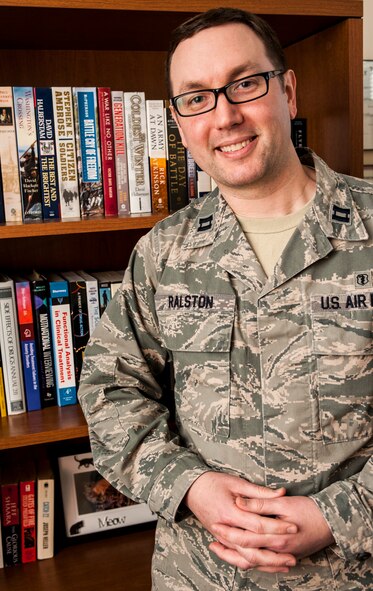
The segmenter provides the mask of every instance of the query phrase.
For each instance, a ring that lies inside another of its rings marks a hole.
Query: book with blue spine
[[[71,313],[68,282],[59,275],[55,273],[46,273],[46,277],[49,283],[50,296],[49,300],[51,320],[51,327],[54,357],[54,365],[56,378],[57,402],[59,406],[71,405],[77,403],[73,342],[71,320]]]
[[[38,151],[33,87],[13,87],[13,91],[15,122],[18,151],[18,161],[20,176],[21,193],[22,197],[23,219],[24,222],[35,221],[39,221],[43,220],[42,211],[39,165],[39,155]]]
[[[58,181],[54,120],[53,108],[52,91],[50,87],[35,87],[34,94],[39,157],[40,181],[42,199],[43,220],[60,219],[60,203]]]
[[[30,283],[22,277],[13,276],[16,296],[21,351],[25,393],[27,410],[30,411],[41,409],[41,401],[38,362],[36,349],[32,300],[30,287]]]
[[[78,87],[73,87],[73,94],[77,155],[79,178],[80,204],[82,218],[100,217],[104,217],[104,199],[100,150],[97,93],[95,87],[84,88]]]

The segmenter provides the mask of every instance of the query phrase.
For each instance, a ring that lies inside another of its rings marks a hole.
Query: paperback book
[[[15,122],[12,87],[0,87],[0,151],[1,173],[1,180],[3,196],[5,221],[10,222],[22,222],[22,211],[20,185],[20,180],[18,168],[18,156],[16,140]]]

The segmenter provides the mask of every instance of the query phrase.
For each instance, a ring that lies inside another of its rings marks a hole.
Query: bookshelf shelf
[[[149,99],[167,98],[164,80],[164,62],[170,31],[189,16],[217,5],[216,0],[0,0],[0,86],[105,86],[126,91],[143,90]],[[298,116],[307,118],[309,145],[337,171],[357,176],[363,176],[363,69],[362,24],[363,0],[287,0],[226,0],[223,5],[248,9],[263,16],[278,32],[290,66],[296,71],[298,82]],[[42,271],[125,269],[134,244],[162,217],[154,214],[128,217],[0,226],[0,271],[18,271],[35,268]],[[0,588],[10,588],[14,591],[64,590],[67,585],[71,591],[90,591],[108,587],[112,590],[148,591],[150,587],[150,560],[154,541],[153,530],[117,534],[113,538],[81,540],[58,551],[54,559],[0,570]],[[47,409],[0,420],[0,459],[6,458],[7,449],[19,448],[25,456],[41,447],[53,448],[87,437],[87,427],[79,406]]]
[[[0,450],[22,447],[33,445],[44,444],[83,437],[88,435],[87,425],[79,405],[74,405],[61,408],[59,407],[53,407],[39,411],[35,411],[7,417],[0,420]]]

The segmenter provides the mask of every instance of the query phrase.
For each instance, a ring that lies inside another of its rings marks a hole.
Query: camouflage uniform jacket
[[[217,190],[157,224],[135,247],[121,289],[109,305],[87,347],[79,397],[89,425],[92,449],[98,470],[116,487],[138,501],[146,501],[159,516],[153,562],[153,591],[303,590],[318,591],[327,587],[344,591],[373,589],[373,490],[372,429],[373,355],[372,337],[373,285],[373,186],[367,182],[332,172],[314,153],[304,150],[300,156],[305,164],[316,167],[317,189],[314,203],[288,243],[271,276],[267,279],[229,206]],[[182,499],[193,481],[207,470],[224,471],[267,486],[286,486],[288,494],[312,496],[331,527],[337,544],[302,561],[287,574],[275,575],[237,569],[219,560],[207,547],[212,538],[192,515],[182,512]],[[170,431],[165,369],[171,369],[176,426]]]

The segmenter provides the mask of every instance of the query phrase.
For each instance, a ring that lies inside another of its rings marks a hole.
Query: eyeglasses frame
[[[219,95],[223,93],[225,97],[230,104],[243,104],[257,100],[268,94],[269,90],[269,80],[279,75],[284,74],[287,70],[271,70],[273,71],[262,72],[243,77],[233,81],[219,88],[213,89],[198,89],[195,91],[191,91],[185,92],[170,98],[170,103],[180,117],[192,117],[208,113],[216,108]],[[230,99],[227,93],[227,89],[233,85],[250,78],[256,77],[260,76],[264,78],[266,82],[266,91],[259,96],[252,99],[248,99],[243,101],[234,101]],[[206,91],[214,93],[215,100],[214,106],[204,111],[187,115],[181,113],[176,105],[177,99],[190,94],[201,92],[208,92]]]

